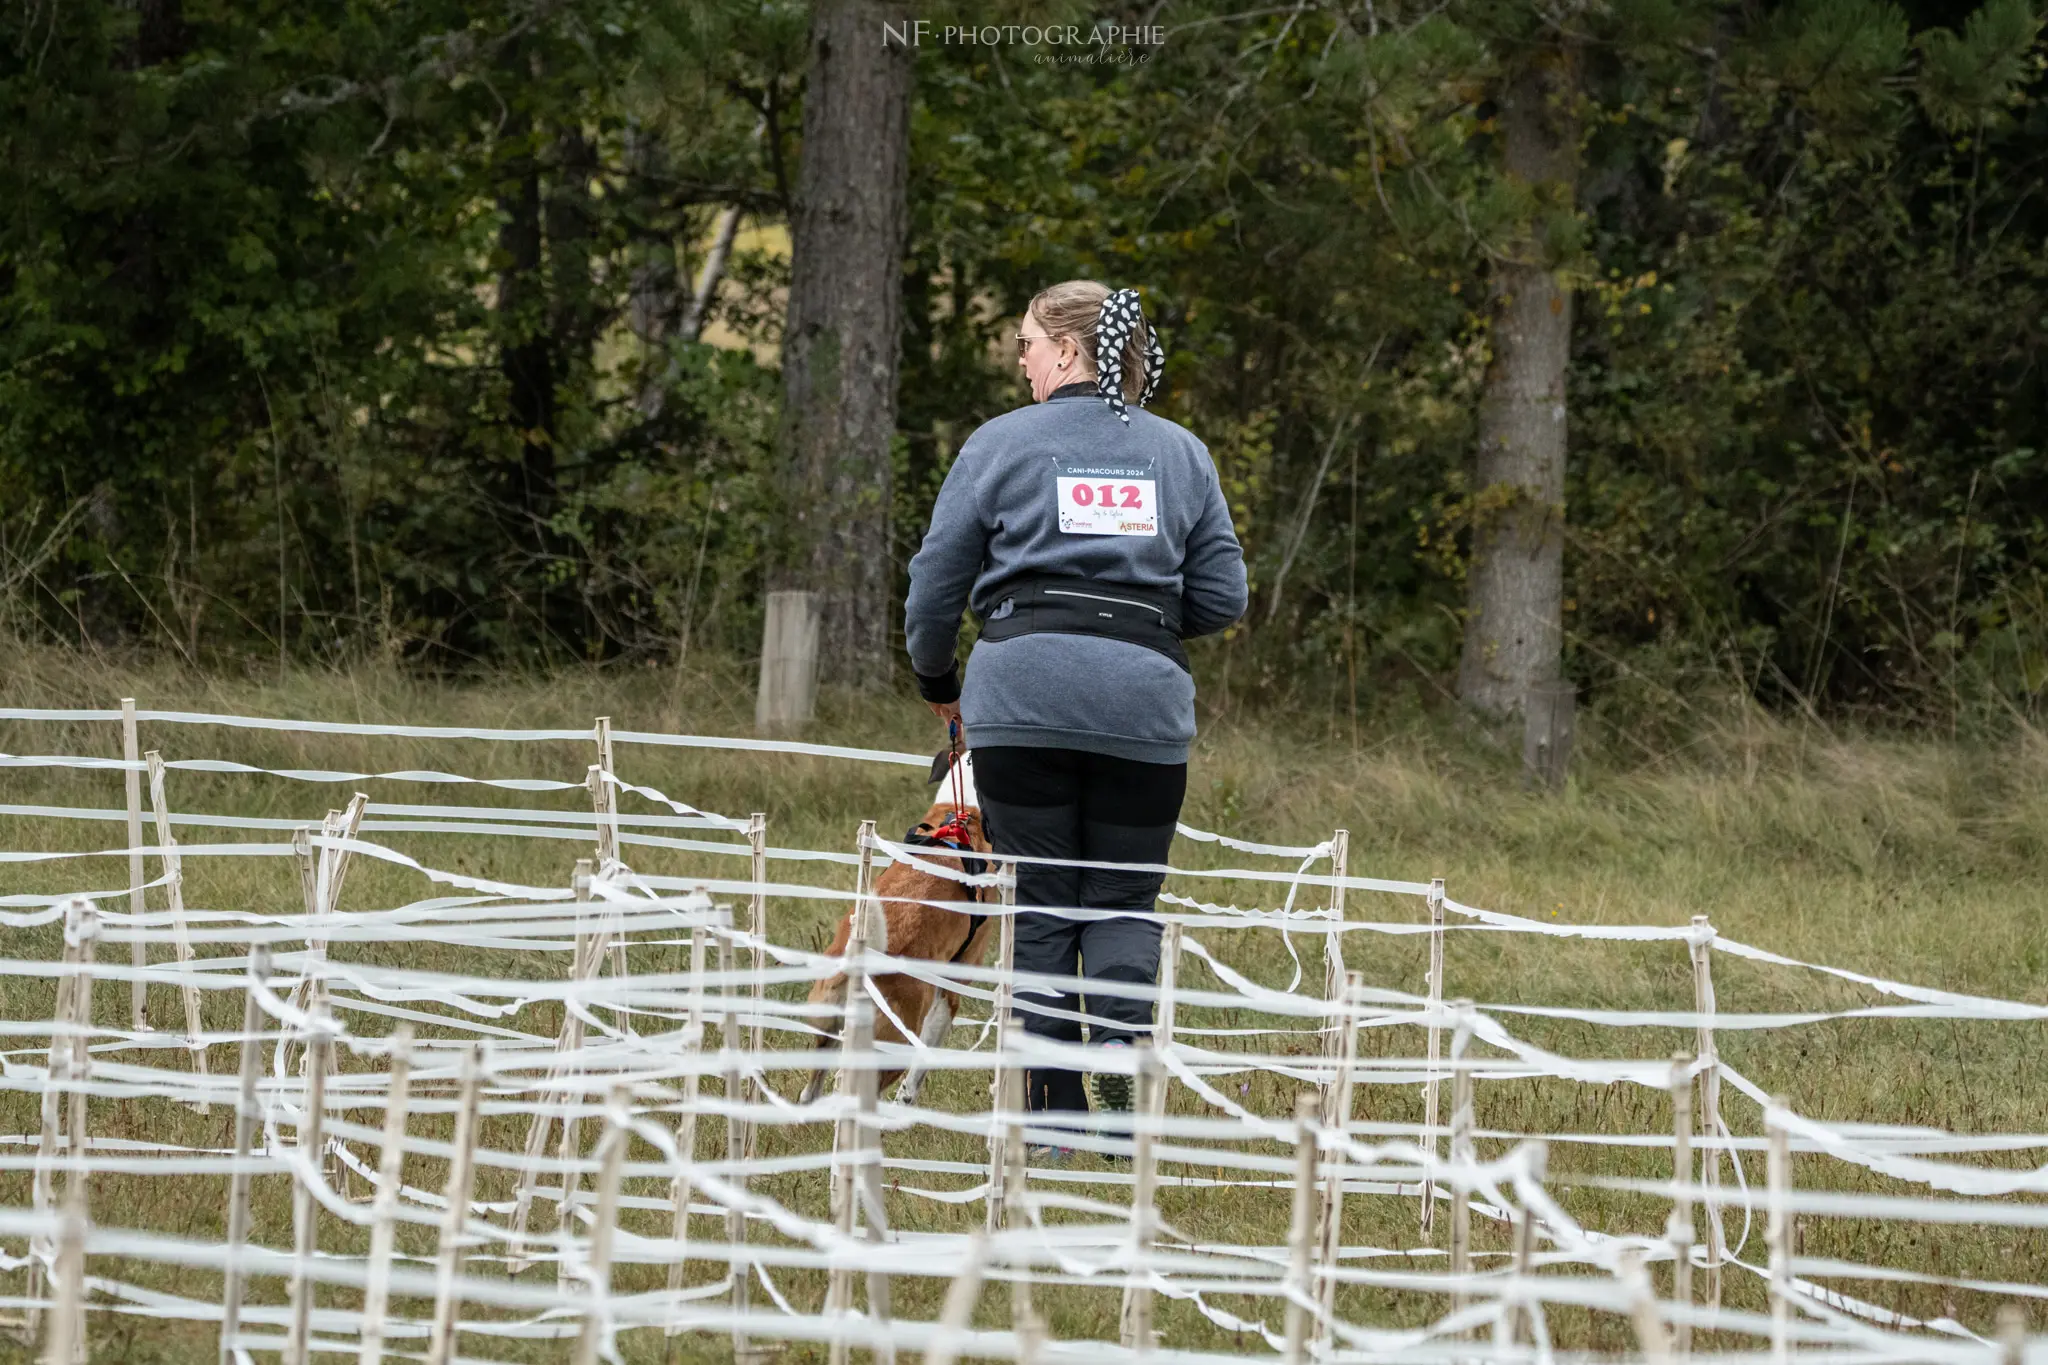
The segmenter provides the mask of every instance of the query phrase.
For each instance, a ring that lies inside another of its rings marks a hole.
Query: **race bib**
[[[1149,536],[1158,535],[1158,497],[1152,462],[1069,460],[1055,460],[1055,487],[1060,531],[1067,534]]]

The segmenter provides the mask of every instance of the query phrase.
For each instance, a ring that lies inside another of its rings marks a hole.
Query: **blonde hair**
[[[1033,297],[1026,313],[1037,320],[1051,339],[1073,338],[1089,369],[1099,376],[1101,368],[1097,360],[1095,335],[1104,299],[1112,292],[1107,285],[1095,280],[1070,280],[1051,286]],[[1149,324],[1141,317],[1134,325],[1123,352],[1122,383],[1126,403],[1136,403],[1146,383]]]

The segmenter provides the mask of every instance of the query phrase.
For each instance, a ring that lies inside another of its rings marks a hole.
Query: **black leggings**
[[[997,853],[1129,863],[1165,863],[1186,791],[1186,765],[1149,763],[1076,750],[997,746],[973,749],[975,776],[988,838]],[[1018,905],[1130,910],[1140,917],[1075,920],[1048,913],[1019,912],[1015,925],[1015,970],[1146,985],[1156,983],[1163,925],[1152,915],[1164,874],[1024,864],[1017,873]],[[1034,1012],[1032,1003],[1088,1015],[1090,1043],[1125,1042],[1152,1027],[1153,1003],[1114,996],[1089,997],[1084,1004],[1070,994],[1020,993],[1019,1012],[1026,1032],[1064,1042],[1082,1042],[1081,1022]],[[1031,1110],[1085,1110],[1088,1106],[1080,1072],[1034,1068],[1027,1073],[1027,1104]]]

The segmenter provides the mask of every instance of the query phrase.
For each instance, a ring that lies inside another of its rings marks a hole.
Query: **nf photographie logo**
[[[1164,46],[1165,26],[1101,24],[1085,27],[1077,25],[939,25],[921,19],[883,24],[882,44],[903,47],[980,47],[1017,46],[1034,49],[1033,60],[1046,64],[1144,63],[1153,53],[1141,49]]]

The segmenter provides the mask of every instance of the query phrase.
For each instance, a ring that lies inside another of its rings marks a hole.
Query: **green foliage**
[[[1450,669],[1458,644],[1474,409],[1486,367],[1489,265],[1535,218],[1578,290],[1570,420],[1567,666],[1606,704],[1654,721],[1674,695],[1735,685],[1782,707],[1852,708],[1949,723],[1981,706],[2037,708],[2048,669],[2043,400],[2043,109],[2037,16],[2024,0],[1991,0],[1950,27],[1880,0],[1809,0],[1752,10],[1680,0],[1569,7],[1569,24],[1517,3],[1251,9],[1207,1],[1175,10],[1167,42],[1138,63],[1053,64],[1041,48],[929,42],[917,51],[893,548],[906,564],[952,455],[977,424],[1025,401],[1007,337],[1034,292],[1076,274],[1141,288],[1170,357],[1160,407],[1215,453],[1251,560],[1255,607],[1243,626],[1198,651],[1220,702],[1248,693],[1368,706]],[[490,3],[122,6],[107,2],[0,14],[0,611],[15,632],[102,643],[146,638],[183,654],[412,658],[436,666],[746,650],[774,535],[780,310],[788,263],[768,238],[742,237],[711,315],[713,346],[678,334],[720,210],[736,205],[750,229],[784,223],[797,160],[809,12],[790,0],[610,0],[569,8]],[[1563,43],[1579,66],[1577,203],[1540,204],[1500,175],[1491,97],[1504,73]],[[1028,13],[993,2],[931,19],[1093,24],[1077,5]]]

